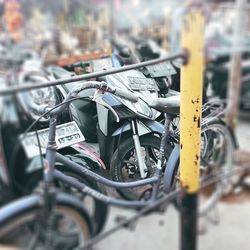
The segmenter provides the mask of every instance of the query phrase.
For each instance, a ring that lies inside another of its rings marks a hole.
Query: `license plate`
[[[128,75],[129,84],[130,82],[130,87],[134,90],[141,91],[145,90],[152,91],[159,91],[159,89],[154,79],[150,78],[131,77],[130,77]]]
[[[176,70],[174,68],[170,63],[164,62],[163,63],[147,66],[145,67],[152,78],[153,77],[161,77],[170,76],[174,74],[176,74]]]
[[[56,126],[56,149],[60,149],[80,142],[84,141],[85,139],[79,128],[77,124],[73,121],[74,122],[70,122]],[[24,134],[20,135],[20,137],[21,143],[28,158],[32,158],[35,156],[39,155],[39,150],[37,137],[35,132],[29,132],[24,139],[22,139],[23,135]],[[42,154],[45,154],[47,145],[48,144],[49,128],[37,131],[41,147]]]

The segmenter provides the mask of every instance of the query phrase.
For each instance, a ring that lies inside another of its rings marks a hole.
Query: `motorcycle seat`
[[[150,107],[151,107],[157,110],[157,111],[170,114],[175,115],[179,114],[180,108],[180,95],[176,95],[172,96],[164,98],[156,98],[150,103]]]

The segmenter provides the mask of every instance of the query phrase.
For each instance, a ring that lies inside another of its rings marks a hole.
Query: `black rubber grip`
[[[139,97],[135,94],[131,92],[120,88],[116,88],[114,94],[118,96],[122,97],[128,100],[133,102],[137,102],[139,99]]]

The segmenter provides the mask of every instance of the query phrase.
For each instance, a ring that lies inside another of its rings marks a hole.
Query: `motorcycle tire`
[[[128,160],[130,156],[133,156],[135,149],[133,138],[129,138],[121,143],[113,155],[111,160],[110,171],[111,177],[113,181],[121,182],[134,181],[141,179],[139,172],[138,166],[136,166],[136,159],[132,160]],[[154,150],[159,151],[161,141],[161,137],[154,135],[150,134],[146,135],[140,137],[140,143],[142,147],[146,153],[146,164],[149,170],[146,178],[151,177],[154,173],[155,168],[156,170],[157,156],[157,152]],[[149,185],[138,188],[129,188],[117,189],[118,193],[124,198],[128,200],[136,200],[140,199],[142,194],[144,193],[152,187],[152,185]],[[167,144],[165,154],[166,162],[171,153],[172,149],[171,144]],[[128,180],[125,179],[127,173],[128,175]],[[148,150],[145,149],[148,148]],[[125,163],[125,165],[122,164]]]

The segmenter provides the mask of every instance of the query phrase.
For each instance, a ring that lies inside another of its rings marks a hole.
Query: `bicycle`
[[[45,174],[42,196],[41,193],[33,195],[36,200],[32,204],[38,206],[40,210],[44,212],[48,215],[53,214],[58,204],[56,198],[58,197],[55,193],[53,186],[53,181],[57,180],[70,186],[107,204],[126,208],[141,209],[151,205],[156,201],[165,196],[169,192],[168,187],[172,187],[175,176],[174,171],[166,171],[167,169],[176,170],[176,162],[172,160],[179,158],[178,143],[170,156],[165,172],[163,174],[164,152],[169,130],[165,130],[161,139],[161,147],[158,159],[157,168],[152,177],[145,179],[127,183],[121,182],[116,182],[109,180],[90,170],[81,166],[62,155],[56,152],[55,137],[57,115],[63,111],[77,95],[81,91],[88,88],[96,88],[99,93],[109,92],[116,95],[134,102],[138,101],[138,96],[134,93],[111,86],[104,82],[86,82],[77,86],[66,98],[61,105],[50,110],[45,107],[37,107],[37,111],[45,115],[50,115],[49,132],[49,140],[44,163],[44,176]],[[55,162],[59,162],[72,171],[82,176],[87,176],[97,182],[113,188],[131,188],[138,187],[150,184],[152,187],[150,191],[151,196],[143,195],[140,200],[136,200],[128,201],[110,197],[95,190],[80,182],[76,179],[66,175],[58,170],[54,169]],[[14,218],[22,225],[23,211],[29,214],[32,207],[29,203],[31,196],[17,201],[1,209],[0,210],[0,237],[10,232],[11,228],[9,225],[9,221]],[[91,223],[89,218],[85,212],[85,217],[81,216],[83,222],[85,220],[88,227],[88,232],[91,232]],[[37,205],[38,200],[44,200],[46,204],[50,204],[50,206]],[[165,102],[162,98],[162,105],[158,103],[165,111],[165,105],[168,101],[166,97]],[[166,119],[165,124],[167,128],[171,120]],[[165,206],[161,206],[159,210],[165,210],[167,203]],[[166,193],[161,192],[161,184]],[[80,230],[81,234],[84,235],[84,230]],[[164,176],[164,180],[162,184],[162,176]],[[38,215],[37,210],[34,215]],[[35,220],[39,222],[36,216]],[[47,224],[45,219],[43,223]]]
[[[16,201],[9,204],[0,209],[0,238],[6,237],[15,229],[25,226],[29,228],[29,232],[35,235],[34,240],[34,244],[54,245],[58,246],[55,241],[57,237],[49,237],[48,231],[52,231],[58,223],[56,223],[61,217],[65,217],[68,213],[62,213],[63,216],[54,214],[55,211],[59,211],[60,207],[66,208],[62,211],[70,210],[75,223],[78,225],[77,230],[67,229],[71,232],[78,232],[77,240],[73,242],[78,245],[82,245],[84,240],[92,235],[93,231],[93,226],[92,219],[83,207],[82,203],[66,194],[57,193],[53,183],[56,180],[64,183],[105,203],[122,207],[139,209],[151,204],[159,198],[158,190],[162,174],[160,168],[156,171],[155,175],[151,178],[130,183],[118,183],[107,179],[93,172],[87,168],[84,168],[76,163],[71,161],[66,157],[56,152],[55,137],[57,115],[65,109],[79,92],[87,88],[96,88],[103,92],[109,92],[130,100],[135,102],[139,99],[136,95],[130,92],[110,86],[105,83],[95,82],[87,82],[81,84],[72,91],[59,107],[49,110],[45,106],[36,106],[38,113],[50,115],[49,130],[49,140],[46,152],[46,156],[44,162],[44,182],[40,187],[39,192]],[[124,188],[140,186],[151,184],[153,185],[153,193],[149,200],[131,201],[127,201],[110,197],[93,189],[73,178],[62,173],[54,168],[55,162],[63,163],[74,172],[84,176],[88,176],[98,182],[110,187],[119,188]]]

